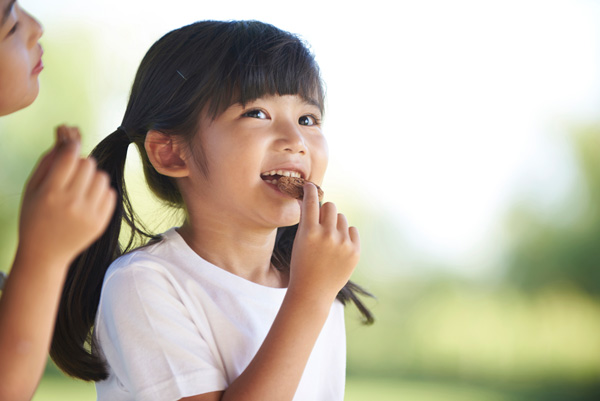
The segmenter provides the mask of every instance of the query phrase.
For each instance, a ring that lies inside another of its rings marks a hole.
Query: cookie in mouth
[[[287,194],[296,199],[301,200],[303,199],[304,193],[303,186],[307,181],[299,177],[282,176],[277,178],[277,186],[279,190]],[[322,202],[324,194],[323,190],[317,185],[313,183],[316,187],[318,191],[318,196],[319,202]]]

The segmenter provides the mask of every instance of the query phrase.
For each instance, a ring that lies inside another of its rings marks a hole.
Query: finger
[[[101,204],[99,208],[99,215],[101,216],[102,224],[102,231],[104,231],[108,225],[110,219],[114,212],[116,206],[117,194],[114,188],[109,188],[105,194],[103,195]]]
[[[56,148],[53,148],[48,152],[43,155],[39,160],[30,177],[27,186],[29,189],[33,189],[37,188],[47,175],[54,160],[56,153]]]
[[[94,210],[96,218],[96,234],[92,241],[96,240],[107,228],[115,209],[117,196],[116,192],[112,187],[107,189],[97,197],[98,204]]]
[[[345,235],[348,231],[348,223],[347,219],[344,214],[339,213],[337,216],[337,227],[338,231],[339,231]]]
[[[103,171],[96,171],[91,178],[91,182],[87,191],[87,199],[95,205],[100,203],[103,197],[108,191],[110,187],[110,179],[107,173]]]
[[[66,124],[60,124],[56,129],[56,143],[62,143],[76,141],[80,141],[81,137],[78,127],[65,125]]]
[[[80,143],[76,141],[71,142],[67,141],[56,149],[51,165],[48,166],[48,171],[47,176],[44,181],[44,184],[52,187],[65,188],[74,173],[78,163],[77,162],[79,158],[78,155],[80,147]]]
[[[61,125],[56,128],[56,142],[55,146],[60,146],[66,142],[67,142],[67,129],[65,125]]]
[[[353,226],[351,226],[350,228],[349,226],[348,232],[351,240],[358,248],[360,251],[360,240],[359,233],[357,228]]]
[[[53,163],[59,148],[67,142],[67,126],[62,125],[57,127],[55,133],[55,142],[51,150],[45,153],[40,159],[29,180],[28,188],[37,188],[47,175],[51,168],[50,167]]]
[[[327,202],[321,206],[320,213],[320,217],[319,221],[321,225],[332,228],[336,228],[338,215],[336,205],[330,202]]]
[[[55,139],[55,143],[52,149],[43,156],[29,179],[28,188],[38,188],[46,179],[51,180],[55,183],[60,182],[60,176],[69,170],[69,164],[73,162],[79,151],[80,143],[79,129],[62,125],[56,128]]]
[[[304,193],[303,199],[301,203],[301,214],[300,225],[311,224],[316,224],[319,220],[319,206],[318,195],[317,190],[314,184],[306,182],[303,187]]]
[[[68,126],[64,126],[65,130],[65,141],[75,141],[80,142],[81,140],[81,135],[79,129],[76,127]]]
[[[96,163],[94,159],[90,158],[84,158],[79,160],[77,164],[77,171],[73,175],[72,180],[68,183],[67,190],[73,194],[77,194],[86,195],[88,191],[89,186],[96,170]]]

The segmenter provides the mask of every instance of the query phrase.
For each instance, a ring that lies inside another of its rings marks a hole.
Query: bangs
[[[316,106],[324,114],[324,90],[318,65],[305,42],[295,35],[258,21],[200,21],[167,33],[152,46],[144,58],[136,76],[126,114],[130,115],[129,109],[143,109],[145,113],[135,113],[137,121],[124,121],[130,129],[141,134],[153,129],[168,133],[191,134],[197,131],[200,115],[215,119],[233,104],[246,104],[263,96],[276,95],[298,95],[305,101]]]
[[[244,105],[263,96],[274,95],[297,95],[307,102],[316,106],[324,113],[324,91],[318,66],[304,42],[297,37],[270,25],[253,21],[233,22],[224,33],[223,44],[220,39],[215,42],[224,45],[221,50],[224,54],[218,63],[220,68],[213,70],[216,74],[211,99],[207,102],[209,116],[215,118],[232,105],[238,103]]]

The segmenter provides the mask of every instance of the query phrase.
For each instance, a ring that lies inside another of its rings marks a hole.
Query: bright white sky
[[[328,111],[325,128],[330,144],[332,160],[327,181],[332,184],[356,183],[358,195],[401,227],[414,244],[439,257],[460,258],[474,251],[487,237],[518,187],[537,184],[551,195],[553,188],[563,189],[569,173],[561,159],[565,150],[560,144],[571,125],[600,117],[600,2],[581,0],[373,0],[369,2],[313,0],[301,2],[266,1],[102,0],[21,0],[21,4],[43,22],[48,36],[71,24],[84,25],[98,33],[100,51],[107,55],[106,67],[119,62],[123,86],[112,106],[103,105],[110,117],[105,130],[109,133],[120,121],[133,74],[143,54],[153,42],[169,30],[200,19],[259,19],[303,36],[313,47],[328,87]]]

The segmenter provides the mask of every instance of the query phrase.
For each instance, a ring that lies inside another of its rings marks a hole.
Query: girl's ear
[[[173,141],[171,136],[151,129],[147,134],[145,140],[145,149],[151,163],[158,173],[171,177],[184,177],[188,175],[189,171],[183,154],[183,150],[177,141]]]

